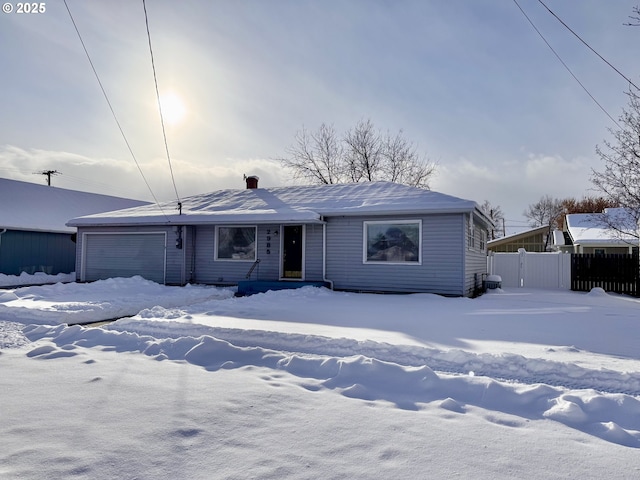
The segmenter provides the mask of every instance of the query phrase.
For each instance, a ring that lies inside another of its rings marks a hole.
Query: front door
[[[283,241],[282,260],[283,264],[282,273],[283,278],[294,279],[303,279],[303,225],[289,225],[283,227]]]

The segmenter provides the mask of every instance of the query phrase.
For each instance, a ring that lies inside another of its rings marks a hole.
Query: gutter
[[[1,232],[0,230],[0,247],[2,242],[1,239],[2,241],[2,235],[7,232],[7,230],[5,227],[4,230],[3,228]]]
[[[269,225],[276,224],[289,225],[312,224],[321,224],[323,221],[316,219],[261,219],[247,220],[239,218],[226,218],[204,217],[199,220],[189,219],[178,223],[162,221],[146,221],[143,219],[137,219],[133,221],[116,221],[110,222],[106,221],[88,222],[77,222],[71,221],[65,225],[78,228],[107,227],[125,227],[156,226],[169,227],[178,225],[183,226],[187,226],[220,225],[224,224],[235,225]]]
[[[418,208],[398,209],[383,210],[371,209],[364,209],[342,210],[333,211],[329,210],[320,212],[321,218],[328,217],[340,217],[363,216],[375,215],[380,216],[422,215],[437,214],[445,214],[468,213],[480,210],[477,206],[469,206],[465,208],[457,207],[431,208],[431,209]]]
[[[298,217],[271,215],[264,218],[256,218],[244,219],[242,215],[225,214],[221,215],[209,215],[205,214],[195,215],[184,214],[180,217],[172,218],[168,221],[160,215],[131,217],[102,217],[93,219],[81,217],[71,220],[65,224],[70,227],[105,227],[148,226],[171,226],[176,223],[180,225],[194,225],[226,224],[243,225],[282,224],[318,224],[323,222],[324,217],[345,217],[374,215],[379,216],[395,216],[441,214],[454,214],[475,212],[486,221],[487,217],[481,212],[477,205],[468,205],[463,207],[417,208],[406,208],[383,210],[369,207],[339,210],[313,211],[313,215]]]

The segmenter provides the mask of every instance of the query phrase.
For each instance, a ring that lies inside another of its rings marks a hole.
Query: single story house
[[[546,241],[550,230],[548,226],[542,226],[492,240],[487,243],[487,247],[489,251],[504,253],[505,252],[510,253],[517,252],[522,248],[529,252],[543,252],[547,251],[547,247],[551,242]]]
[[[76,274],[79,281],[90,281],[112,277],[138,275],[163,284],[236,284],[247,279],[264,281],[325,282],[338,290],[388,292],[426,292],[455,296],[471,296],[480,285],[486,270],[486,241],[491,222],[475,202],[431,191],[388,182],[258,188],[258,177],[248,177],[246,189],[225,190],[184,198],[178,210],[176,202],[135,208],[74,218],[67,224],[78,229]]]
[[[11,275],[19,275],[23,272],[30,274],[41,272],[54,275],[60,273],[71,273],[75,270],[76,248],[75,239],[76,229],[66,225],[67,219],[78,216],[143,205],[149,202],[64,189],[25,182],[0,178],[0,269],[0,274]]]
[[[619,233],[609,228],[604,216],[611,215],[620,218],[628,228],[632,229],[635,225],[635,221],[621,208],[607,208],[604,212],[598,213],[570,214],[566,215],[563,227],[563,232],[554,231],[554,245],[557,250],[572,253],[610,254],[619,253],[626,254],[638,251],[638,238],[628,234]]]

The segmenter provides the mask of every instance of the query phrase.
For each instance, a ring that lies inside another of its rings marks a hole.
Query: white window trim
[[[258,252],[258,232],[257,225],[215,225],[214,252],[214,261],[222,262],[241,263],[252,263],[256,261]],[[255,231],[255,240],[254,259],[238,259],[220,258],[218,257],[219,235],[219,228],[253,228]]]
[[[422,227],[422,219],[399,219],[397,220],[387,220],[363,221],[363,229],[362,248],[363,252],[362,263],[366,265],[390,265],[417,266],[422,265],[422,252],[423,248]],[[419,238],[418,251],[418,262],[409,262],[373,261],[367,259],[367,226],[370,224],[418,224],[419,233],[418,240]]]

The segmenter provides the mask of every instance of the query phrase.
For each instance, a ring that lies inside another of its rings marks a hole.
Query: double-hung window
[[[476,245],[475,238],[475,227],[472,214],[469,214],[468,218],[467,227],[467,248],[471,250],[471,249],[475,249]]]
[[[486,252],[487,240],[487,231],[483,229],[480,234],[480,243],[479,247],[480,251],[485,252]]]

